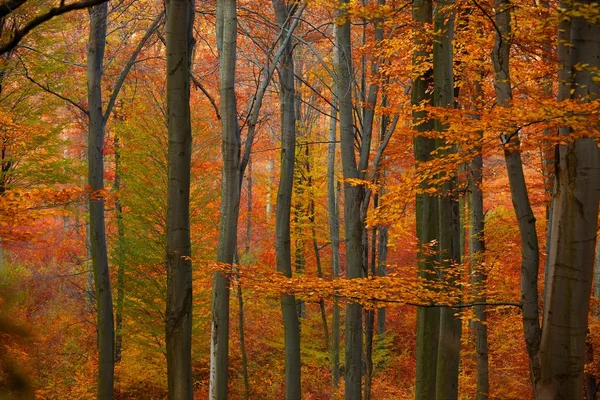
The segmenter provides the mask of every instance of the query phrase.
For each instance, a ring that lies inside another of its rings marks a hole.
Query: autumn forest
[[[594,0],[128,0],[0,0],[0,399],[243,399],[306,400],[600,399],[600,252],[597,247],[600,184],[600,1]]]

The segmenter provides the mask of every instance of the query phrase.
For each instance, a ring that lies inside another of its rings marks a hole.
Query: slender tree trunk
[[[317,277],[322,278],[323,277],[320,250],[318,244],[316,229],[314,193],[311,170],[309,149],[308,145],[305,147],[306,151],[306,166],[308,190],[310,191],[309,210],[309,219],[311,226],[311,236],[315,258]],[[330,348],[329,327],[328,329],[327,317],[324,300],[320,298],[319,304],[325,340],[325,346],[328,352],[331,352]]]
[[[103,175],[104,171],[103,151],[104,147],[105,119],[103,113],[101,82],[106,38],[107,20],[107,3],[89,9],[90,17],[90,32],[88,44],[87,67],[89,118],[88,157],[88,182],[91,191],[89,200],[90,222],[90,245],[95,284],[97,315],[98,343],[99,356],[98,361],[98,399],[112,399],[114,383],[114,326],[112,297],[107,252],[105,228],[104,201],[103,195],[97,192],[104,189]]]
[[[381,226],[379,229],[379,239],[378,246],[379,244],[378,257],[378,265],[377,276],[381,277],[385,277],[387,273],[387,252],[388,230],[387,226]],[[382,307],[378,309],[377,320],[378,324],[377,329],[378,340],[381,346],[383,345],[385,337],[386,331],[386,309]]]
[[[118,196],[115,201],[116,216],[117,222],[117,252],[116,256],[117,266],[117,294],[116,317],[115,346],[115,363],[120,363],[122,354],[122,334],[125,288],[124,289],[125,272],[125,265],[124,258],[125,250],[123,212],[121,199]],[[118,134],[115,133],[114,141],[115,157],[115,170],[114,187],[117,193],[121,194],[121,148]]]
[[[373,371],[373,346],[375,315],[375,310],[371,309],[365,311],[365,371],[364,394],[364,400],[370,400],[371,396]],[[368,271],[368,276],[375,277],[377,272],[377,227],[373,227],[371,231],[371,246],[370,259]],[[373,208],[376,209],[378,205],[378,195],[375,193],[373,201]]]
[[[338,88],[339,98],[340,132],[342,167],[344,179],[360,177],[354,149],[355,139],[353,120],[352,94],[353,88],[353,74],[351,50],[350,16],[345,13],[343,24],[338,27],[337,41],[339,52]],[[364,194],[363,188],[344,182],[344,210],[346,253],[346,276],[350,279],[363,277],[363,259],[362,238],[364,227],[361,216],[361,206]],[[361,387],[362,367],[362,308],[360,304],[348,302],[346,309],[345,349],[345,400],[360,400],[362,395]],[[339,3],[343,10],[347,10],[347,0],[343,0]]]
[[[416,388],[415,399],[420,400],[429,400],[435,398],[435,389],[439,334],[439,324],[440,312],[438,308],[427,308],[417,307]],[[438,202],[437,197],[426,194],[417,194],[416,199],[416,230],[419,249],[417,255],[418,273],[421,278],[428,280],[437,280],[438,276],[436,269],[437,259],[436,251],[439,235],[438,216]],[[415,41],[415,49],[412,64],[417,67],[430,62],[430,54],[427,50],[428,40],[425,31],[425,24],[432,24],[432,0],[418,0],[413,3],[413,18],[419,29],[416,34]],[[424,111],[413,112],[416,133],[414,141],[416,163],[430,161],[432,157],[431,153],[435,148],[435,139],[418,136],[418,132],[424,132],[433,129],[432,121],[428,120],[422,121],[426,116]],[[431,96],[428,90],[431,83],[432,69],[427,70],[418,70],[420,74],[413,79],[411,102],[414,106],[431,102]],[[427,187],[429,183],[423,182],[422,187]]]
[[[471,180],[471,205],[470,209],[471,217],[471,230],[469,250],[470,254],[470,260],[473,266],[473,284],[477,293],[476,302],[485,303],[486,299],[485,291],[486,287],[485,254],[484,225],[483,192],[482,187],[483,181],[482,177],[483,163],[482,150],[480,145],[477,149],[477,155],[473,160],[471,166],[472,175]],[[476,305],[475,310],[476,321],[474,322],[477,360],[477,400],[484,400],[488,398],[489,392],[489,383],[486,305]],[[480,138],[484,135],[481,131]]]
[[[501,134],[513,205],[517,219],[521,238],[521,290],[523,313],[523,322],[526,346],[530,362],[530,369],[534,390],[534,394],[537,398],[536,384],[540,376],[540,363],[538,356],[541,334],[538,306],[538,291],[537,286],[538,280],[539,248],[534,216],[529,199],[520,152],[520,143],[517,131]],[[502,107],[509,107],[512,99],[512,92],[509,65],[509,58],[512,34],[510,11],[510,3],[506,0],[495,0],[494,4],[496,11],[495,23],[498,28],[494,49],[492,55],[494,67],[494,84],[498,105]]]
[[[388,227],[383,225],[379,227],[378,232],[379,237],[377,255],[377,276],[381,277],[385,277],[387,273],[386,269],[387,259],[387,249]],[[384,343],[386,326],[386,309],[382,307],[377,309],[377,335],[379,347],[382,347]],[[389,128],[389,117],[385,114],[381,116],[380,127],[380,144],[385,140],[386,133]],[[386,172],[384,167],[380,174],[381,179],[380,180],[383,187],[381,193],[385,194],[385,180]],[[382,99],[382,107],[388,107],[388,97],[384,90],[384,93]],[[385,0],[379,0],[379,4],[385,4]],[[389,78],[386,78],[386,82],[389,83]]]
[[[244,399],[248,400],[250,396],[250,391],[248,371],[248,365],[245,338],[244,315],[244,304],[242,287],[238,284],[237,292],[239,311],[238,317],[239,322],[240,347],[242,359],[242,366],[244,385]],[[250,258],[250,246],[252,227],[252,212],[253,208],[252,204],[253,200],[252,158],[249,158],[247,172],[247,208],[246,231],[245,256]]]
[[[235,81],[237,26],[236,0],[217,0],[217,45],[219,52],[220,80],[220,112],[222,119],[222,168],[221,201],[219,232],[219,241],[217,251],[217,262],[232,264],[236,248],[240,193],[240,168],[239,164],[240,138],[237,117],[235,91]],[[223,400],[227,398],[228,378],[229,300],[229,279],[215,272],[213,284],[211,346],[211,365],[209,391],[211,400]]]
[[[437,2],[434,17],[434,30],[439,33],[433,43],[434,103],[436,107],[454,107],[454,97],[453,52],[452,42],[454,27],[454,4],[453,0]],[[436,399],[441,400],[457,399],[462,325],[458,316],[459,310],[448,307],[442,307],[440,311],[440,325],[436,380]],[[450,270],[460,263],[461,256],[459,207],[456,190],[456,177],[452,176],[447,183],[442,184],[439,200],[439,218],[440,228],[439,236],[441,277],[446,285],[454,286],[456,278]],[[442,122],[435,120],[435,130],[442,131],[446,129]],[[442,152],[447,155],[457,152],[454,145],[448,150]],[[441,146],[448,146],[448,143],[439,142]]]
[[[328,209],[332,254],[332,261],[333,279],[337,279],[340,275],[340,250],[339,227],[339,208],[337,200],[336,189],[335,165],[337,116],[336,98],[337,94],[334,81],[332,104],[330,110],[331,116],[329,122],[329,137],[327,165]],[[334,297],[332,321],[331,360],[332,378],[332,382],[334,390],[338,387],[340,375],[340,357],[339,353],[340,333],[340,308],[338,304],[338,298]],[[338,56],[337,46],[334,46],[334,62],[337,68],[339,54]],[[334,25],[334,41],[337,34],[337,25]]]
[[[288,277],[292,277],[291,246],[290,222],[291,214],[291,202],[294,179],[295,157],[296,126],[295,109],[294,68],[291,43],[289,43],[282,56],[279,71],[282,140],[280,176],[276,207],[276,249],[277,269]],[[286,387],[286,400],[301,400],[300,328],[295,295],[284,294],[281,298],[281,303],[284,325],[286,371],[285,375]],[[285,25],[289,10],[283,0],[274,0],[273,4],[277,22],[282,29]]]
[[[168,0],[166,8],[167,88],[167,105],[169,142],[168,159],[167,236],[167,289],[166,334],[167,367],[169,399],[193,399],[191,368],[192,302],[192,277],[190,227],[190,177],[192,144],[190,110],[190,68],[193,44],[193,29],[194,9],[193,0]]]

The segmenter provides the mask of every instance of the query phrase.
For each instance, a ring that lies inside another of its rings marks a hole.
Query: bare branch
[[[108,0],[85,0],[82,1],[65,5],[63,3],[58,7],[54,7],[45,13],[39,15],[28,22],[23,28],[15,30],[12,39],[0,47],[0,55],[1,55],[15,48],[23,38],[35,28],[44,23],[57,16],[64,14],[68,12],[87,8],[101,4]]]
[[[103,117],[105,124],[108,119],[113,108],[121,88],[131,68],[135,63],[137,57],[148,40],[156,30],[163,19],[165,13],[164,9],[155,19],[146,32],[145,36],[141,39],[139,43],[126,65],[123,69],[116,82],[112,92]]]

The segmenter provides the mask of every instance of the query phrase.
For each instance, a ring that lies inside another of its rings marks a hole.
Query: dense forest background
[[[0,7],[0,398],[81,399],[468,399],[596,399],[600,380],[600,252],[596,251],[600,170],[598,148],[600,61],[600,4],[594,0],[484,0],[332,0],[102,1],[6,0]]]

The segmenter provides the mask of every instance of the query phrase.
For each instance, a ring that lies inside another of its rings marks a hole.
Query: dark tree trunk
[[[105,129],[105,120],[103,110],[101,84],[107,25],[107,3],[89,9],[90,19],[90,32],[88,46],[87,66],[89,119],[88,154],[88,182],[91,191],[89,201],[90,223],[90,248],[94,275],[97,313],[98,345],[99,356],[98,361],[98,399],[112,399],[114,382],[114,326],[113,309],[105,229],[104,196],[98,192],[104,188],[104,161],[103,156]]]

